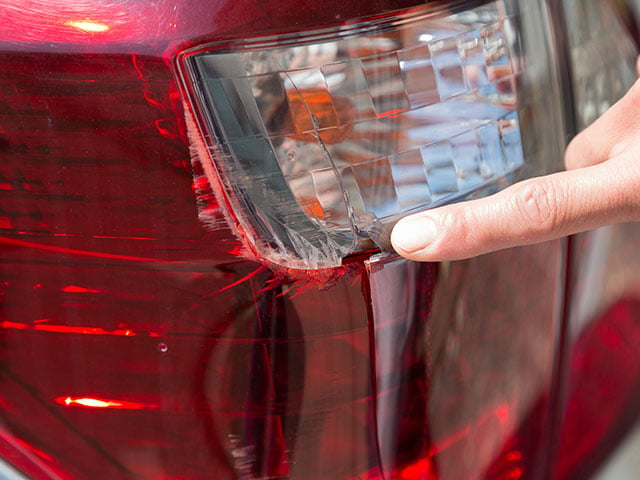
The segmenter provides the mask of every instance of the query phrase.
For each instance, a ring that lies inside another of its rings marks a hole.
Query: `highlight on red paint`
[[[159,409],[158,405],[145,403],[110,399],[104,399],[88,397],[80,397],[62,396],[54,399],[55,403],[69,407],[79,407],[105,409],[143,410],[150,410]]]
[[[130,329],[122,328],[112,330],[108,330],[97,327],[81,326],[55,325],[35,322],[45,322],[46,318],[32,323],[25,323],[6,321],[0,322],[0,328],[7,329],[26,330],[70,334],[95,335],[126,336],[129,337],[139,336],[152,337],[161,337],[161,334],[156,332],[136,332]]]
[[[75,285],[67,285],[66,287],[62,288],[62,291],[66,293],[101,293],[101,290],[88,288],[83,287]]]
[[[406,467],[400,472],[400,480],[437,480],[438,477],[431,458],[423,458],[417,462]]]
[[[217,294],[235,287],[243,283],[248,281],[266,269],[264,266],[260,266],[250,273],[236,281],[216,291],[209,295],[209,296]]]
[[[106,24],[101,22],[84,19],[78,20],[70,20],[64,23],[67,25],[87,33],[103,33],[109,30],[109,26]]]
[[[509,416],[509,406],[507,405],[500,405],[495,411],[496,416],[501,423],[505,423],[508,420]]]
[[[13,238],[0,236],[0,245],[7,245],[15,247],[27,248],[42,251],[53,252],[57,254],[65,254],[98,258],[107,259],[149,263],[181,263],[179,262],[173,262],[165,260],[116,254],[68,248],[40,243],[27,241]],[[16,232],[20,234],[26,234],[29,232]]]

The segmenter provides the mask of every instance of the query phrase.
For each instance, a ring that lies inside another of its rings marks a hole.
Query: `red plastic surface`
[[[590,477],[603,465],[637,423],[640,411],[640,283],[638,276],[640,257],[637,247],[637,240],[640,230],[636,223],[609,227],[578,236],[575,241],[574,266],[571,277],[568,358],[564,384],[565,398],[558,449],[556,453],[555,478],[576,480]]]
[[[0,3],[3,26],[0,36],[0,454],[34,478],[117,479],[121,478],[242,479],[264,478],[319,479],[391,479],[540,478],[545,467],[549,403],[557,348],[564,254],[561,241],[442,266],[373,262],[366,269],[361,260],[302,282],[243,259],[210,190],[191,161],[182,105],[170,64],[177,45],[327,25],[408,6],[414,2],[257,2],[251,6],[233,1],[155,2],[150,9],[132,1],[24,1]],[[198,218],[203,207],[216,221],[206,227]]]

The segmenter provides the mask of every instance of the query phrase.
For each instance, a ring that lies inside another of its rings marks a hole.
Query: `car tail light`
[[[385,249],[390,226],[404,214],[498,190],[518,178],[544,173],[550,169],[537,145],[543,133],[547,142],[558,144],[556,109],[543,108],[558,93],[547,89],[552,60],[549,50],[533,42],[532,19],[544,24],[537,7],[520,2],[498,0],[479,6],[445,10],[427,6],[406,12],[329,29],[234,42],[198,45],[179,57],[184,84],[202,135],[192,130],[192,137],[211,183],[224,198],[240,234],[251,251],[270,262],[300,269],[340,266],[343,257],[370,247],[372,240]],[[522,146],[526,136],[535,150]],[[544,133],[536,129],[545,123]]]
[[[34,479],[154,479],[431,480],[544,478],[556,357],[564,259],[562,241],[448,265],[418,264],[388,257],[342,258],[377,243],[384,246],[386,229],[404,213],[486,193],[524,176],[558,168],[565,139],[557,57],[544,1],[430,2],[417,8],[408,0],[362,2],[270,0],[239,3],[235,0],[156,2],[154,9],[140,9],[140,2],[62,2],[20,0],[0,3],[0,15],[6,20],[0,40],[0,455]],[[257,76],[283,78],[273,117],[266,96],[244,89],[252,75],[214,77],[208,69],[225,60],[274,52],[337,55],[316,65],[325,82],[299,85],[301,68],[289,63]],[[325,148],[332,167],[338,152],[381,157],[345,163],[329,182],[305,151]],[[267,136],[228,137],[235,117],[256,122],[237,125],[276,129]],[[300,272],[270,267],[272,263],[299,268],[337,266],[325,272]],[[251,157],[257,139],[269,143],[263,159]],[[414,128],[438,136],[430,143],[409,135]],[[279,140],[296,146],[278,163]],[[233,98],[250,109],[219,112]],[[355,134],[362,135],[363,151],[350,152]],[[441,154],[430,163],[421,157],[435,150]],[[290,77],[298,87],[287,93]]]

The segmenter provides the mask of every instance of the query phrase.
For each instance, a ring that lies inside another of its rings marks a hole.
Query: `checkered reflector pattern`
[[[524,164],[517,111],[516,84],[521,71],[516,13],[509,14],[500,1],[439,19],[418,15],[364,35],[348,36],[320,42],[278,48],[275,43],[245,49],[205,50],[188,57],[190,71],[215,140],[225,154],[215,162],[219,174],[235,195],[249,201],[272,247],[301,250],[306,257],[316,249],[338,249],[340,256],[357,249],[358,243],[370,236],[375,239],[376,225],[393,222],[405,214],[461,198],[488,187],[495,188]]]

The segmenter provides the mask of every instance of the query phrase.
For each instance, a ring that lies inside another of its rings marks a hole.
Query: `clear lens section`
[[[270,39],[250,46],[200,48],[184,55],[183,62],[201,127],[211,144],[216,169],[245,236],[259,254],[277,263],[308,268],[338,265],[344,256],[366,247],[370,238],[382,245],[390,226],[402,215],[501,188],[512,180],[525,164],[520,119],[534,98],[523,100],[518,94],[522,86],[537,81],[535,67],[528,79],[520,26],[522,14],[515,2],[500,1],[433,19],[429,10],[397,17],[380,24],[367,24],[367,34],[352,35],[349,30],[332,32],[326,40],[281,47],[296,41],[288,38]],[[541,172],[539,164],[528,172]]]
[[[638,52],[632,37],[621,20],[620,12],[616,10],[616,2],[599,0],[565,0],[564,4],[566,13],[573,77],[577,127],[581,130],[590,124],[606,111],[614,103],[620,99],[637,78],[635,66]]]

